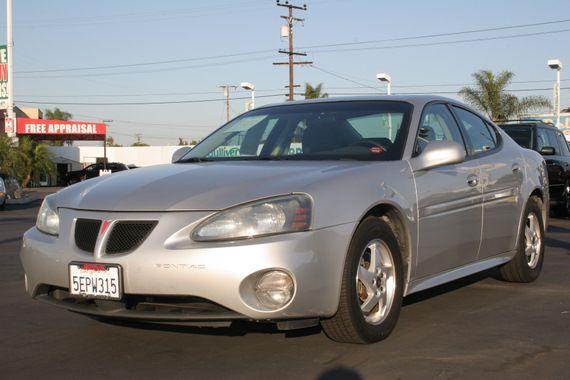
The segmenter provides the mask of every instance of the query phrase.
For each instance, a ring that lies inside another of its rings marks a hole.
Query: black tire
[[[5,208],[7,201],[6,203],[6,199],[4,199],[4,200],[0,205],[0,211],[3,211]]]
[[[403,293],[403,269],[400,248],[396,235],[388,223],[380,218],[370,216],[366,218],[358,227],[350,243],[343,273],[339,306],[336,314],[331,318],[322,320],[321,325],[325,333],[329,338],[338,342],[366,344],[383,340],[391,333],[397,322],[401,309]],[[356,274],[360,263],[361,257],[368,244],[375,239],[383,241],[390,251],[394,268],[395,288],[393,299],[390,308],[382,321],[378,324],[371,324],[366,321],[360,307],[359,298],[357,294]]]
[[[517,252],[511,261],[499,267],[500,278],[504,281],[526,283],[535,281],[540,274],[543,265],[545,244],[544,237],[544,223],[542,215],[542,202],[537,196],[532,196],[528,201],[523,218],[523,223],[525,223],[521,229],[518,239]],[[536,264],[533,268],[529,263],[525,252],[526,244],[525,229],[527,222],[529,214],[535,215],[538,220],[540,231],[540,238],[541,243]]]

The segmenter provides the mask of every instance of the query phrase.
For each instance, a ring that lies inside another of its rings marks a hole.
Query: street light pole
[[[385,73],[378,73],[377,76],[376,76],[379,81],[384,82],[387,84],[387,95],[391,95],[391,76]]]
[[[242,82],[240,85],[241,88],[251,91],[251,101],[250,105],[249,110],[251,110],[255,108],[255,85],[249,82]]]
[[[7,118],[10,123],[10,131],[7,135],[14,141],[16,137],[16,130],[15,132],[16,125],[14,111],[13,81],[13,64],[14,60],[13,51],[13,15],[12,0],[6,0],[7,20],[6,24],[7,28],[7,66],[7,77],[8,81],[7,86]]]
[[[379,81],[384,82],[387,84],[387,90],[386,88],[387,95],[391,95],[391,76],[385,73],[378,73],[376,77]],[[391,113],[388,113],[388,139],[392,139],[393,130],[392,124]]]
[[[103,143],[104,153],[104,160],[103,162],[105,172],[107,169],[107,128],[105,127],[104,144]],[[102,120],[103,123],[107,124],[113,122],[113,120]]]
[[[549,68],[553,69],[557,71],[557,78],[554,89],[555,96],[555,100],[554,104],[556,116],[556,126],[560,128],[560,88],[561,74],[562,64],[560,60],[556,59],[550,59],[547,64]]]

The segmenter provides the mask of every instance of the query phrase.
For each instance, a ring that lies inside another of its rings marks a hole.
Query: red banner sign
[[[106,133],[106,125],[102,123],[79,121],[46,120],[41,119],[17,118],[17,135],[32,135],[42,139],[83,140],[103,140]]]

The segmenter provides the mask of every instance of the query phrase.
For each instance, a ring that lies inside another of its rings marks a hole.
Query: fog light
[[[281,308],[291,300],[294,292],[294,286],[293,281],[290,275],[281,271],[271,271],[262,275],[257,281],[255,288],[255,293],[258,300],[263,306],[273,310]]]

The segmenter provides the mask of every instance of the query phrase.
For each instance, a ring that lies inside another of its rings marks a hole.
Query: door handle
[[[479,182],[479,178],[475,175],[470,175],[467,179],[467,184],[472,187],[473,187],[477,186]]]
[[[516,163],[512,165],[512,171],[515,172],[519,172],[521,169],[519,164]]]

